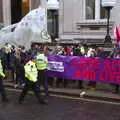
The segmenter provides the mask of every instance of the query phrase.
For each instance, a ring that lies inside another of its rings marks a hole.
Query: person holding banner
[[[93,47],[89,48],[87,55],[87,57],[91,57],[92,58],[96,57],[96,52],[94,48],[96,47],[92,46]],[[95,89],[96,87],[96,81],[89,81],[88,86],[88,90],[90,88]]]
[[[120,59],[120,47],[116,47],[114,55],[114,58],[119,59]],[[113,93],[118,93],[119,91],[119,84],[112,84],[115,86],[115,91],[114,89]]]
[[[81,50],[78,45],[75,45],[73,49],[73,56],[82,56],[82,54]],[[78,87],[79,89],[83,89],[84,87],[83,86],[83,82],[84,81],[80,80],[78,82]]]
[[[61,47],[63,46],[57,46],[56,51],[56,55],[63,55],[67,56],[68,55],[67,50],[67,46]],[[61,83],[64,87],[65,89],[67,87],[68,81],[63,78],[61,78],[57,77],[56,80],[56,87],[59,88],[60,86]]]

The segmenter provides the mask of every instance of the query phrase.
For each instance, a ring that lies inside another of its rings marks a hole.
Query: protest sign
[[[64,78],[70,80],[80,80],[95,81],[111,83],[120,83],[120,61],[119,59],[101,58],[90,58],[86,57],[70,56],[59,56],[49,55],[48,57],[49,61],[48,70],[48,77],[57,77]]]

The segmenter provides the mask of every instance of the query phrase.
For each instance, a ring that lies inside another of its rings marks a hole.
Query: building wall
[[[115,26],[116,25],[120,24],[120,0],[117,0],[115,7],[113,8],[111,14],[111,19],[115,22]]]
[[[77,23],[81,18],[82,20],[82,11],[80,10],[83,10],[79,7],[82,7],[81,3],[83,2],[79,0],[68,0],[70,1],[66,0],[60,0],[60,4],[59,17],[59,21],[60,29],[59,27],[60,34],[67,33],[72,33],[76,32],[76,27],[75,23]]]
[[[31,10],[36,8],[39,7],[40,3],[40,0],[30,0]]]
[[[80,31],[77,28],[77,23],[79,22],[83,22],[84,20],[85,15],[84,14],[84,0],[68,0],[70,1],[64,0],[60,0],[60,4],[59,17],[59,35],[60,39],[69,39],[67,40],[77,38],[78,35],[78,39],[80,35]]]

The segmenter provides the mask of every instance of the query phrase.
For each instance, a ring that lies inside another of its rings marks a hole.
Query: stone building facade
[[[106,36],[107,15],[107,11],[103,8],[101,6],[101,0],[60,0],[59,19],[59,37],[62,43],[66,41],[75,43],[79,42],[96,43],[100,44],[104,42],[105,34]],[[110,33],[113,38],[113,29],[115,24],[120,24],[120,20],[119,22],[120,16],[119,12],[120,10],[120,0],[117,0],[115,7],[111,10],[110,25]]]
[[[101,7],[101,3],[99,2],[102,0],[59,0],[59,38],[59,42],[77,42],[82,42],[84,41],[92,43],[93,42],[100,43],[104,42],[104,40],[106,33],[106,26],[107,22],[106,15],[107,14],[104,8]],[[27,1],[25,0],[0,0],[0,21],[2,24],[3,22],[5,26],[11,24],[12,17],[11,16],[11,1]],[[120,24],[120,13],[119,15],[120,9],[120,0],[117,0],[117,2],[115,6],[111,11],[110,26],[110,31],[111,37],[113,34],[113,29],[115,24]],[[46,6],[46,4],[47,0],[29,0],[29,10],[31,10],[38,7],[39,5]]]

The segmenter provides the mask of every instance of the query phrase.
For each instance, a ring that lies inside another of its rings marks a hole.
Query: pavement
[[[101,83],[97,83],[96,89],[95,90],[91,89],[80,89],[76,88],[76,85],[72,83],[70,84],[68,84],[67,88],[63,88],[62,85],[60,88],[52,87],[49,86],[49,94],[52,95],[59,95],[73,97],[78,98],[82,97],[80,98],[84,98],[96,100],[101,100],[113,102],[120,102],[120,93],[117,94],[113,93],[112,94],[113,88],[114,87],[109,84]],[[16,84],[6,81],[4,83],[7,88],[18,89],[22,89],[22,87],[19,87],[15,88],[14,85]],[[42,86],[41,88],[41,91],[44,92],[43,90],[44,90]]]
[[[38,103],[35,97],[32,93],[27,95],[25,98],[23,103],[21,104],[18,103],[18,99],[20,94],[20,92],[13,91],[7,90],[9,102],[7,103],[2,103],[0,100],[0,120],[120,120],[120,103],[119,105],[111,104],[100,103],[84,101],[80,100],[74,100],[56,97],[49,97],[48,100],[49,101],[47,105],[38,104]]]

